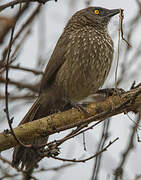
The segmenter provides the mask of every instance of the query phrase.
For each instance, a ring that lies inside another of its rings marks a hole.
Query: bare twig
[[[14,33],[16,22],[15,23],[15,24],[12,29],[9,43],[7,55],[6,68],[6,76],[5,91],[5,110],[4,110],[6,114],[7,119],[10,130],[12,135],[19,145],[20,144],[22,146],[27,147],[31,147],[31,145],[24,145],[16,136],[13,130],[12,126],[13,118],[10,119],[9,111],[8,100],[8,94],[9,96],[8,89],[8,81],[9,83],[8,79],[9,81],[8,77],[8,73],[9,67],[8,69],[10,55],[11,51],[12,44],[13,40]]]
[[[108,118],[105,122],[104,120],[103,129],[103,130],[100,142],[97,149],[98,149],[97,152],[99,152],[102,148],[103,150],[103,148],[108,137],[108,130],[110,121]],[[93,172],[91,180],[99,179],[98,178],[98,174],[100,171],[99,172],[100,168],[100,164],[102,155],[101,153],[100,155],[96,157],[93,169]]]
[[[140,120],[140,116],[138,116],[136,124],[132,127],[131,135],[128,142],[128,145],[125,150],[122,154],[122,158],[120,164],[119,162],[119,166],[115,169],[115,178],[113,179],[118,180],[119,176],[122,180],[123,172],[123,167],[126,162],[127,158],[128,157],[130,152],[133,150],[135,145],[134,144],[134,139],[138,125],[139,125],[141,118]]]
[[[7,64],[6,69],[6,76],[5,91],[5,111],[7,118],[8,122],[11,132],[11,133],[15,139],[19,144],[21,144],[19,140],[17,138],[14,132],[12,127],[12,123],[13,119],[10,119],[9,113],[8,100],[8,67],[10,55],[12,44],[13,37],[14,33],[15,25],[12,29],[11,34],[11,36],[9,44],[8,53],[7,57],[7,61],[5,62],[7,62],[6,66]]]
[[[31,29],[29,28],[25,33],[21,40],[20,41],[16,46],[15,49],[11,55],[10,59],[13,61],[13,59],[17,58],[16,57],[16,55],[18,51],[21,47],[26,39],[30,34],[31,33]]]
[[[73,166],[76,164],[74,163],[67,163],[69,164],[64,164],[60,166],[49,168],[41,168],[38,170],[33,173],[38,173],[46,171],[58,171],[68,167]]]
[[[14,0],[11,2],[7,3],[0,6],[0,11],[4,10],[5,9],[11,7],[12,9],[15,5],[23,3],[36,2],[38,2],[44,4],[49,1],[52,1],[50,0],[29,0],[31,1],[27,0]],[[54,0],[56,1],[58,0]]]
[[[124,19],[123,11],[120,10],[120,27],[121,37],[123,41],[125,41],[129,48],[130,46],[131,48],[131,46],[128,41],[124,38],[123,27],[123,17]]]
[[[26,95],[14,95],[10,96],[9,94],[9,100],[18,100],[25,99],[23,100],[28,99],[32,99],[37,98],[37,96],[28,94],[24,94]],[[4,96],[0,95],[0,98],[1,100],[6,98],[4,97],[6,96],[2,95]]]
[[[118,50],[116,64],[115,77],[115,88],[117,91],[117,74],[119,61],[120,51],[120,42],[121,30],[121,26],[122,20],[121,22],[122,16],[122,11],[120,8],[119,22],[118,36]]]
[[[17,167],[13,167],[11,161],[10,161],[5,158],[1,156],[0,155],[0,160],[4,163],[8,163],[6,164],[11,165],[9,166],[17,170],[17,172],[21,172],[22,174],[26,174],[26,171],[24,171]],[[37,180],[35,177],[31,176],[31,177],[33,180]],[[16,174],[13,176],[18,175],[20,174]]]
[[[86,142],[85,137],[85,133],[83,133],[83,141],[84,151],[88,150],[86,148]]]
[[[77,163],[85,163],[85,162],[94,158],[97,157],[97,156],[105,151],[107,151],[107,148],[113,144],[113,143],[119,139],[120,138],[116,138],[115,140],[109,142],[109,144],[103,149],[94,155],[89,157],[89,158],[84,159],[80,160],[72,159],[67,159],[54,156],[51,155],[50,157],[57,160],[65,161]]]
[[[19,65],[15,66],[14,65],[10,65],[9,68],[16,69],[16,70],[20,70],[30,72],[36,75],[43,75],[43,72],[41,71],[39,71],[35,69],[30,68],[20,67]]]
[[[4,163],[6,163],[12,167],[13,167],[11,161],[10,161],[7,159],[1,156],[0,155],[0,160]],[[14,167],[17,171],[23,173],[23,172],[20,168],[16,167]]]
[[[16,81],[9,79],[8,78],[8,83],[12,85],[15,85],[18,89],[22,89],[26,88],[34,92],[38,92],[38,88],[39,84],[33,85],[20,82],[22,81],[18,82],[20,81]],[[0,83],[4,83],[5,84],[6,83],[6,79],[5,79],[2,77],[0,77]]]
[[[27,20],[21,27],[19,31],[17,32],[15,36],[12,40],[12,44],[14,44],[17,39],[29,24],[31,24],[33,20],[39,12],[41,7],[41,5],[39,4],[36,9],[35,9],[31,15]],[[6,47],[3,53],[3,60],[4,60],[8,50],[8,47]]]
[[[25,11],[27,11],[29,7],[29,3],[26,3],[22,8],[21,10],[16,13],[16,15],[11,18],[10,21],[10,23],[12,19],[12,23],[11,26],[7,26],[2,33],[0,37],[0,43],[3,42],[4,39],[8,33],[11,29],[11,27],[13,27],[15,23],[16,22],[21,18]],[[5,60],[4,58],[3,60]]]

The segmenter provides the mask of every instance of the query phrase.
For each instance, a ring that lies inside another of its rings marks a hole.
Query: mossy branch
[[[108,97],[103,101],[98,102],[90,104],[86,106],[86,109],[89,114],[89,118],[88,116],[87,119],[83,112],[81,112],[76,109],[71,109],[67,111],[51,115],[38,120],[21,125],[15,128],[14,129],[15,134],[18,139],[22,142],[26,144],[28,144],[35,138],[39,138],[46,135],[46,136],[75,127],[81,125],[85,123],[90,123],[94,121],[101,121],[120,113],[126,113],[130,111],[138,112],[138,111],[141,106],[141,88],[139,87],[126,92],[125,92],[119,95],[110,96]],[[0,151],[3,151],[17,145],[17,142],[11,134],[10,132],[5,131],[2,133],[0,133]]]

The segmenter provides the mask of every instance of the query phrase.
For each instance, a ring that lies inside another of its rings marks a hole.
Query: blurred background
[[[9,83],[8,87],[9,95],[9,108],[10,118],[15,117],[11,126],[16,127],[29,109],[38,95],[39,83],[46,65],[58,39],[61,34],[66,23],[73,13],[83,8],[90,6],[99,6],[111,9],[115,9],[120,8],[124,9],[124,17],[123,26],[124,36],[132,46],[128,47],[126,43],[121,39],[119,64],[118,69],[118,87],[129,90],[134,81],[138,84],[141,80],[141,1],[137,0],[88,0],[67,0],[50,1],[44,4],[39,4],[38,2],[26,3],[22,3],[21,8],[19,4],[11,7],[2,7],[10,1],[1,0],[0,5],[0,93],[0,130],[1,132],[9,128],[4,110],[5,106],[5,84],[6,80],[5,75],[6,67],[5,69],[6,58],[11,32],[11,27],[16,23],[12,48],[11,51],[9,69]],[[141,179],[141,168],[140,117],[132,113],[128,113],[115,116],[107,120],[85,133],[86,150],[84,150],[83,139],[83,135],[77,136],[61,145],[59,157],[70,159],[83,159],[89,157],[107,145],[111,141],[118,137],[120,139],[113,144],[103,153],[99,156],[84,163],[69,163],[56,160],[49,158],[45,158],[39,163],[39,167],[33,174],[36,179],[45,180],[43,179],[54,180],[78,179],[85,180],[116,180],[120,179],[125,180],[137,180]],[[105,83],[104,87],[114,87],[116,61],[117,57],[118,37],[118,29],[119,17],[115,16],[109,24],[109,31],[114,41],[114,47],[115,51],[113,64],[109,76]],[[22,179],[21,172],[18,172],[9,165],[0,160],[0,179]],[[49,141],[61,138],[69,132],[69,130],[62,133],[56,134],[50,137]],[[13,149],[1,153],[1,155],[11,161]]]

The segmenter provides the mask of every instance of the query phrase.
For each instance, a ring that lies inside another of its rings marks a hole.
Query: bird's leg
[[[84,109],[85,104],[83,105],[84,104],[80,104],[76,102],[75,102],[68,98],[64,98],[64,101],[72,107],[73,107],[79,110],[80,111],[82,111],[87,118],[89,115],[89,114],[85,108]]]
[[[124,89],[120,88],[115,88],[117,89],[113,88],[105,88],[107,89],[102,89],[97,91],[96,93],[100,94],[104,94],[106,97],[115,95],[119,95],[125,92]]]

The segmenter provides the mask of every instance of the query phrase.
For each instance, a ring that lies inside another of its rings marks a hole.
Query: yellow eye
[[[100,13],[99,10],[94,10],[95,15],[96,14],[99,14]]]

